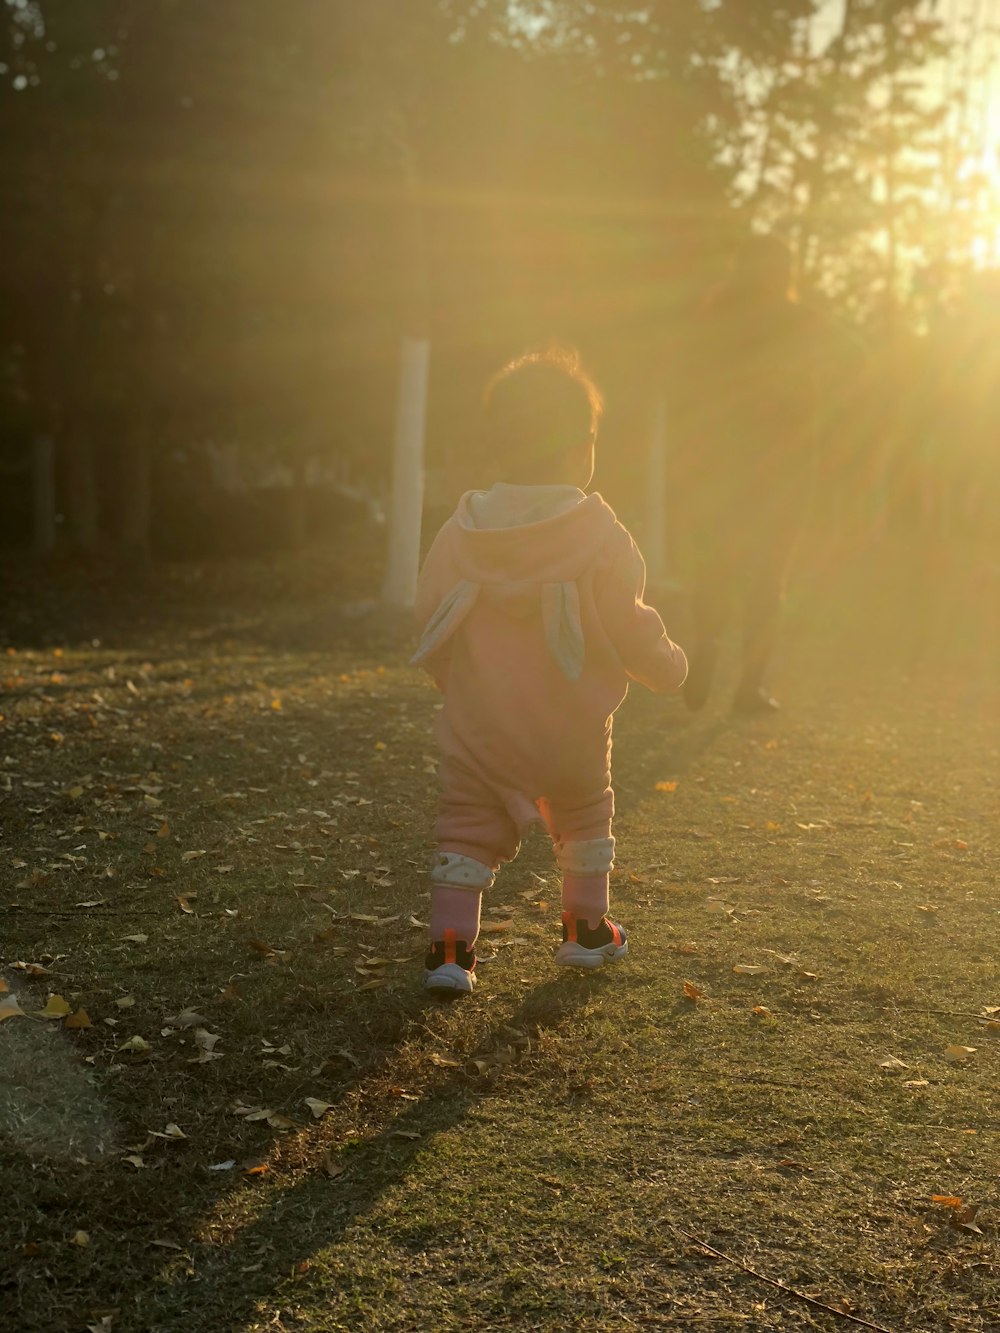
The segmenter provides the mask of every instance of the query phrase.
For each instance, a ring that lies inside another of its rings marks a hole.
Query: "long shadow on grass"
[[[253,1308],[281,1294],[292,1274],[315,1255],[337,1245],[346,1232],[375,1210],[384,1195],[406,1178],[416,1158],[426,1152],[435,1138],[457,1127],[483,1098],[493,1095],[503,1086],[505,1065],[494,1066],[482,1076],[474,1075],[472,1062],[461,1070],[443,1070],[419,1102],[409,1103],[374,1136],[343,1146],[334,1159],[334,1180],[319,1162],[306,1179],[276,1196],[262,1214],[240,1230],[224,1248],[199,1247],[195,1254],[198,1282],[150,1288],[143,1315],[159,1330],[209,1328],[241,1333]],[[519,1004],[495,1019],[477,1047],[484,1053],[505,1048],[510,1065],[530,1057],[530,1049],[519,1052],[510,1047],[510,1029],[521,1031],[531,1042],[541,1031],[559,1028],[590,1000],[605,978],[573,975],[553,979],[537,986]]]

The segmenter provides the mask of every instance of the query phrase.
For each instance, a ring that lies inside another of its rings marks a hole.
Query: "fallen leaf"
[[[182,853],[181,859],[183,863],[188,863],[206,856],[207,850],[190,850]]]
[[[77,1230],[71,1238],[70,1243],[80,1247],[86,1247],[90,1242],[90,1238],[89,1233],[83,1230]]]
[[[218,1163],[210,1164],[206,1169],[213,1171],[227,1171],[232,1169],[236,1164],[235,1159],[229,1159]]]
[[[481,933],[486,934],[497,934],[505,932],[514,928],[514,922],[512,918],[507,920],[483,923],[481,927]]]
[[[953,1044],[949,1044],[944,1051],[944,1058],[950,1062],[956,1063],[966,1061],[976,1052],[977,1048]]]
[[[40,963],[26,962],[19,960],[13,964],[14,970],[20,971],[32,977],[40,977],[48,974],[49,969]]]
[[[162,838],[167,838],[170,834],[170,827],[168,821],[164,820],[160,825],[157,832],[157,837]]]
[[[136,1002],[134,996],[123,996],[115,1000],[116,1007],[120,1009],[128,1009],[134,1006]]]
[[[149,1131],[152,1137],[168,1140],[176,1140],[185,1139],[188,1137],[180,1128],[177,1124],[171,1122],[166,1125],[164,1132],[154,1131]]]
[[[734,909],[726,904],[724,900],[717,898],[711,897],[706,900],[705,905],[706,909],[710,914],[717,915],[732,915]]]
[[[150,1044],[139,1035],[135,1035],[116,1048],[120,1051],[144,1052],[151,1049]]]
[[[304,1104],[308,1106],[314,1118],[319,1119],[324,1115],[326,1111],[332,1109],[333,1104],[311,1097],[304,1098]]]
[[[9,987],[6,981],[0,976],[0,994],[4,994],[9,993]]]
[[[166,1018],[165,1023],[174,1028],[185,1029],[196,1027],[206,1027],[208,1020],[192,1009],[185,1009],[175,1016]]]
[[[257,1177],[267,1173],[270,1169],[269,1164],[265,1161],[258,1160],[254,1161],[250,1161],[241,1166],[241,1174],[245,1177]]]
[[[175,900],[182,911],[186,914],[193,914],[194,910],[190,903],[197,898],[197,893],[184,894],[176,895]]]
[[[51,993],[44,1008],[36,1013],[36,1017],[48,1019],[58,1019],[63,1018],[71,1012],[72,1006],[60,995]]]
[[[682,986],[684,997],[691,1002],[696,1002],[701,999],[707,998],[705,992],[692,982],[688,981],[684,981]]]
[[[922,905],[917,905],[917,910],[927,915],[933,915],[938,913],[939,909],[937,906],[930,904],[924,904]]]
[[[461,1061],[453,1057],[440,1054],[436,1052],[432,1052],[428,1058],[431,1063],[438,1067],[445,1068],[460,1068],[462,1063]]]
[[[74,1013],[69,1014],[66,1018],[63,1027],[67,1030],[80,1030],[90,1028],[92,1025],[90,1018],[86,1010],[82,1007]]]
[[[780,823],[769,819],[765,823],[764,827],[766,831],[773,832],[781,831],[782,827]]]
[[[335,1179],[344,1174],[347,1168],[345,1164],[339,1161],[332,1159],[329,1153],[324,1156],[323,1163],[323,1169],[328,1178]]]
[[[7,1000],[0,1001],[0,1021],[19,1016],[26,1016],[24,1012],[20,1007],[15,996],[11,995]]]
[[[666,781],[660,781],[655,784],[654,791],[665,793],[674,793],[678,787],[678,781],[670,780]]]
[[[138,944],[145,944],[148,940],[148,935],[143,933],[136,933],[138,934],[127,935],[122,937],[124,940]]]
[[[198,1027],[194,1032],[195,1043],[201,1051],[208,1053],[212,1053],[217,1043],[220,1039],[221,1034],[213,1033],[202,1027]]]
[[[687,942],[677,945],[671,946],[672,950],[677,953],[687,955],[699,954],[700,950],[696,944],[691,942]]]
[[[148,793],[144,795],[144,804],[149,808],[156,808],[162,806],[163,801]]]
[[[744,975],[755,976],[766,971],[765,967],[758,965],[735,964],[732,969],[733,973],[740,975]]]
[[[963,1200],[960,1196],[938,1195],[933,1195],[931,1198],[932,1203],[944,1208],[953,1209],[961,1208],[963,1204]]]
[[[141,1169],[145,1167],[144,1161],[141,1155],[137,1154],[123,1156],[122,1160],[128,1163],[137,1169]]]
[[[395,1130],[388,1136],[391,1138],[398,1138],[408,1140],[416,1140],[422,1137],[420,1132],[413,1130]]]
[[[922,1079],[916,1079],[904,1081],[901,1086],[908,1088],[919,1088],[929,1086],[929,1080],[920,1078]]]
[[[910,1066],[896,1057],[888,1057],[886,1060],[879,1062],[879,1068],[887,1070],[895,1070],[908,1069]]]
[[[773,1017],[772,1012],[765,1006],[761,1005],[757,1005],[752,1008],[752,1013],[759,1017],[768,1018]]]
[[[76,907],[84,909],[90,909],[104,904],[106,900],[102,899],[98,899],[75,903]]]

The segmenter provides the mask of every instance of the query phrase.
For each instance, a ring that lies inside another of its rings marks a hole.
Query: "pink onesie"
[[[543,822],[557,844],[609,838],[613,804],[610,775],[612,715],[625,698],[629,678],[661,693],[681,687],[688,669],[683,651],[670,640],[656,611],[642,602],[646,569],[633,539],[601,497],[568,487],[498,486],[488,493],[467,493],[437,536],[421,571],[416,610],[422,641],[413,661],[424,663],[445,695],[436,730],[441,752],[442,797],[435,831],[439,852],[472,859],[493,870],[515,856],[524,831],[532,822]]]

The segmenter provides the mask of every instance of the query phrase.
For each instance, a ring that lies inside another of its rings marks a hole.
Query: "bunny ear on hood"
[[[474,607],[481,591],[481,584],[463,579],[444,598],[427,624],[416,653],[410,660],[410,665],[419,665],[446,642],[458,628]]]

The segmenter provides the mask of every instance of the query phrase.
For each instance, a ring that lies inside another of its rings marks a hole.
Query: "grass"
[[[95,597],[95,579],[17,589],[3,664],[0,883],[2,977],[29,1015],[56,993],[91,1025],[15,1017],[0,1023],[0,1128],[6,1228],[0,1292],[8,1329],[150,1331],[494,1329],[835,1329],[851,1316],[894,1330],[1000,1330],[997,1244],[1000,1036],[981,1019],[1000,999],[997,971],[998,680],[995,625],[978,609],[900,594],[899,575],[813,581],[794,603],[780,674],[787,710],[775,721],[734,725],[720,700],[703,717],[635,691],[618,719],[615,901],[635,943],[627,965],[592,976],[556,975],[551,960],[559,893],[547,848],[533,840],[491,894],[481,986],[468,1003],[429,1008],[418,984],[427,909],[426,838],[433,811],[432,687],[406,664],[398,633],[324,604],[322,569],[268,573],[160,572],[154,582]],[[834,1308],[825,1312],[766,1284],[741,1264]],[[972,1231],[935,1194],[978,1206]],[[965,1061],[948,1061],[948,1046],[976,1047]]]

